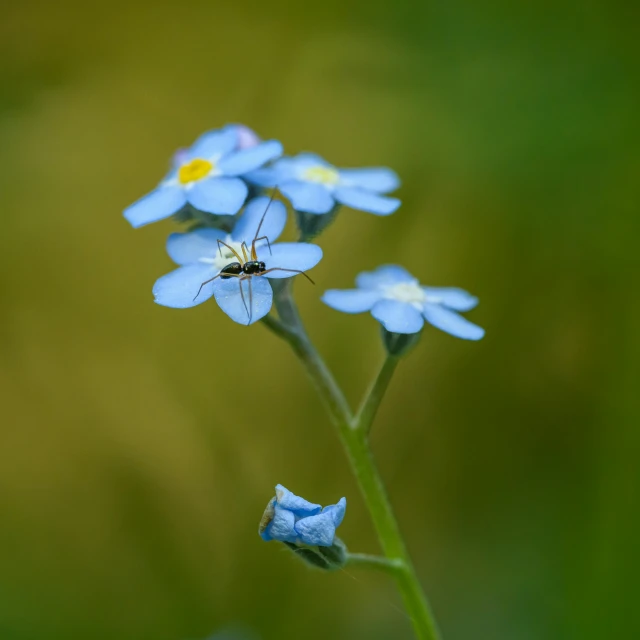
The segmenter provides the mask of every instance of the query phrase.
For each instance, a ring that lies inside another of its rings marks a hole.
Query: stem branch
[[[395,577],[398,572],[404,570],[404,565],[402,561],[397,559],[390,559],[386,557],[360,553],[348,553],[346,565],[350,567],[370,569],[385,572]]]
[[[353,422],[353,428],[361,430],[365,435],[369,434],[372,425],[379,407],[384,396],[393,374],[399,362],[399,358],[391,355],[387,355],[378,375],[372,384],[367,393]]]

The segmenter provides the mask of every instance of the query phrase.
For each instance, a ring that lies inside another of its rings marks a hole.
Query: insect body
[[[265,239],[271,254],[271,246],[267,236],[258,237],[267,212],[274,198],[276,191],[274,191],[261,219],[250,249],[244,241],[240,246],[242,256],[232,246],[221,240],[217,240],[219,253],[222,257],[222,246],[226,247],[237,260],[222,268],[218,274],[202,283],[194,299],[196,299],[205,285],[218,278],[225,280],[236,277],[239,281],[239,288],[242,300],[249,319],[250,325],[252,317],[252,291],[251,278],[261,276],[273,271],[285,271],[304,275],[311,283],[315,284],[311,278],[302,270],[277,267],[266,268],[265,262],[257,259],[256,243]],[[244,280],[248,280],[249,292],[249,305],[248,307],[244,295],[242,284]]]
[[[256,260],[250,260],[243,263],[235,262],[230,263],[220,270],[219,276],[222,280],[226,280],[232,277],[238,277],[243,274],[249,276],[256,275],[260,275],[266,271],[266,266],[264,262]]]
[[[232,262],[220,270],[219,277],[224,280],[230,279],[231,277],[238,276],[243,273],[243,265],[238,262]],[[199,296],[200,291],[199,289],[198,294]]]
[[[243,272],[247,275],[260,275],[266,271],[266,266],[264,262],[255,260],[251,260],[242,265]]]

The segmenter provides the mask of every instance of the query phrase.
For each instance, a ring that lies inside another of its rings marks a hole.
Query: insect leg
[[[269,239],[266,235],[255,239],[255,243],[256,243],[264,238],[267,242],[270,253],[272,256],[272,252]],[[252,255],[252,260],[257,260],[257,254],[255,254],[255,244],[253,253],[256,255]]]
[[[222,254],[221,250],[220,245],[222,245],[228,248],[241,264],[242,264],[247,261],[245,260],[247,259],[243,260],[237,252],[228,244],[218,239],[217,241],[218,245],[218,248],[220,252],[220,256],[223,257]]]
[[[305,272],[301,270],[282,268],[274,267],[276,268],[271,268],[264,271],[258,274],[262,276],[270,272],[278,270],[279,271],[284,271],[288,272],[297,273],[303,275],[313,284],[316,284]]]
[[[251,322],[251,315],[248,307],[247,306],[243,291],[242,284],[243,281],[249,279],[250,283],[249,284],[249,289],[251,294],[251,280],[252,276],[244,275],[239,277],[239,287],[242,301],[246,311],[249,318],[249,325]]]
[[[248,258],[249,252],[248,247],[246,243],[246,241],[242,241],[241,247],[243,254],[244,258],[244,262],[246,262],[250,259]]]
[[[204,286],[210,282],[223,275],[226,275],[234,277],[240,277],[233,274],[224,274],[220,273],[215,276],[207,280],[202,283],[201,284],[196,295],[193,299],[194,302],[200,294],[201,291]]]

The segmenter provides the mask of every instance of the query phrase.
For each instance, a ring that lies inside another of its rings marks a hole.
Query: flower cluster
[[[381,215],[392,214],[400,204],[399,199],[383,195],[399,187],[398,176],[389,168],[339,169],[312,153],[282,158],[282,144],[275,140],[263,141],[250,129],[242,125],[229,125],[221,129],[203,134],[189,147],[174,154],[172,171],[155,190],[125,209],[124,216],[135,228],[186,211],[196,215],[189,218],[198,221],[189,232],[172,234],[167,240],[167,252],[178,268],[158,279],[153,288],[156,303],[177,308],[193,307],[213,297],[224,312],[238,324],[252,324],[267,315],[272,307],[273,293],[269,280],[304,275],[322,259],[322,250],[316,245],[304,242],[274,243],[284,230],[288,213],[282,202],[255,194],[263,189],[280,190],[299,214],[316,216],[336,212],[338,206],[343,205]],[[471,310],[477,303],[477,298],[459,289],[420,286],[418,281],[400,266],[382,266],[376,271],[358,275],[356,290],[327,290],[323,297],[324,302],[335,309],[348,313],[370,312],[388,331],[397,334],[420,333],[425,321],[457,337],[478,340],[485,332],[456,313]]]
[[[259,526],[259,533],[263,540],[268,541],[275,540],[288,543],[316,546],[330,547],[334,542],[336,528],[342,523],[346,508],[346,498],[341,498],[337,504],[324,507],[320,505],[311,503],[302,498],[297,496],[278,483],[275,489],[276,495],[267,505]]]
[[[156,303],[177,308],[192,307],[213,297],[224,312],[239,324],[253,324],[270,312],[274,294],[267,279],[287,278],[302,274],[317,265],[322,257],[322,250],[317,245],[301,242],[272,244],[281,234],[286,223],[286,209],[280,201],[271,201],[265,196],[246,200],[251,188],[277,188],[291,203],[296,211],[308,214],[328,214],[341,204],[380,215],[392,214],[400,204],[399,199],[383,195],[399,187],[398,176],[389,168],[338,169],[315,154],[303,153],[291,158],[280,158],[283,146],[277,140],[261,141],[253,131],[242,125],[228,125],[222,129],[202,134],[190,148],[175,153],[171,172],[155,190],[126,209],[123,215],[135,228],[188,210],[204,214],[198,227],[186,233],[174,233],[167,240],[167,252],[178,268],[158,279],[153,289]],[[477,303],[477,298],[459,289],[420,286],[416,279],[400,266],[382,266],[377,271],[358,275],[356,290],[327,290],[322,298],[326,304],[345,313],[370,312],[390,333],[407,334],[420,332],[425,321],[457,337],[478,340],[485,332],[456,313],[471,310]],[[230,231],[221,229],[220,216],[233,217]]]
[[[268,280],[294,277],[301,274],[311,280],[306,272],[318,264],[323,252],[317,245],[304,242],[274,243],[285,227],[287,214],[283,202],[259,194],[266,189],[278,190],[291,201],[297,211],[318,214],[330,213],[339,204],[381,215],[391,214],[401,204],[398,199],[381,195],[396,188],[400,182],[395,173],[387,168],[353,169],[337,169],[313,154],[301,154],[294,158],[282,158],[282,144],[276,140],[262,141],[253,131],[242,125],[229,125],[221,129],[203,134],[188,148],[179,150],[173,158],[171,171],[153,191],[124,210],[124,216],[135,228],[176,215],[195,223],[188,232],[171,234],[167,242],[167,252],[178,268],[158,279],[153,288],[155,300],[160,305],[177,308],[192,307],[214,297],[221,309],[238,324],[254,324],[270,312],[274,293]]]

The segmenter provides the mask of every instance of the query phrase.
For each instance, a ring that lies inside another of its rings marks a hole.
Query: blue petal
[[[198,294],[201,284],[216,274],[211,265],[199,264],[193,264],[180,267],[158,279],[153,288],[153,292],[156,303],[164,306],[176,308],[187,308],[195,306],[209,299],[213,294],[213,283],[209,283],[203,286]]]
[[[242,207],[248,191],[246,184],[240,178],[227,178],[214,177],[202,179],[194,183],[192,188],[186,191],[188,200],[195,208],[208,213],[226,215],[234,215]]]
[[[294,208],[300,211],[309,213],[318,214],[328,213],[332,208],[334,204],[334,200],[329,190],[321,184],[292,180],[279,185],[280,190],[291,202]]]
[[[188,161],[195,158],[216,159],[224,156],[232,152],[236,147],[238,143],[238,133],[234,126],[230,126],[220,130],[211,131],[201,135],[187,151],[185,155],[185,160]]]
[[[377,168],[349,169],[340,169],[339,171],[341,184],[347,187],[354,186],[362,189],[379,193],[385,193],[396,189],[400,186],[400,181],[396,173],[390,169],[382,167]]]
[[[213,292],[219,306],[231,319],[240,324],[245,325],[252,324],[259,320],[267,314],[271,308],[273,295],[271,287],[267,279],[259,276],[254,276],[241,281],[240,278],[234,277],[227,279],[218,278],[214,282]]]
[[[425,303],[423,311],[424,317],[432,325],[456,337],[471,340],[479,340],[484,336],[485,332],[482,328],[472,323],[453,311],[437,304]]]
[[[294,167],[298,173],[302,172],[312,167],[332,167],[332,165],[319,155],[309,152],[303,152],[290,159],[292,167]],[[283,159],[282,164],[288,159]]]
[[[277,269],[267,274],[267,278],[286,278],[298,275],[295,271],[306,271],[316,266],[321,259],[323,254],[322,250],[319,246],[308,243],[293,243],[278,243],[271,246],[271,255],[268,248],[264,245],[258,247],[258,255],[260,259],[264,261],[267,269]]]
[[[269,167],[256,170],[248,173],[243,176],[244,179],[258,186],[265,187],[274,187],[281,181],[278,179],[279,175],[274,169],[273,167]]]
[[[328,506],[323,509],[322,513],[329,513],[333,520],[334,525],[336,528],[340,525],[343,520],[345,514],[346,508],[346,498],[342,497],[337,504]]]
[[[326,290],[321,299],[327,305],[337,310],[347,313],[360,313],[366,311],[370,311],[375,303],[381,298],[382,293],[377,290],[361,290],[357,289],[349,290],[334,290]]]
[[[436,304],[441,304],[451,309],[458,311],[468,311],[474,308],[478,303],[478,298],[459,288],[441,287],[421,287],[429,298],[429,302]]]
[[[186,197],[183,189],[179,187],[168,186],[166,187],[160,187],[148,194],[124,210],[124,216],[134,228],[136,228],[168,217],[180,210],[186,203]]]
[[[233,176],[238,176],[257,169],[269,161],[280,156],[283,151],[281,142],[270,140],[259,144],[250,148],[238,151],[228,156],[220,161],[217,166],[224,175]]]
[[[279,484],[276,487],[276,499],[278,504],[284,509],[286,509],[301,517],[315,515],[321,512],[321,506],[317,504],[311,503],[302,498],[297,496],[283,486]]]
[[[304,544],[322,546],[332,546],[335,535],[335,527],[332,515],[325,513],[320,515],[311,516],[298,520],[294,528],[300,539]]]
[[[259,237],[266,236],[272,244],[281,234],[286,224],[287,213],[286,208],[282,202],[275,200],[270,202],[270,197],[261,196],[251,200],[246,206],[242,215],[236,224],[231,235],[233,240],[237,242],[247,241],[249,248],[256,235],[264,215]]]
[[[198,262],[201,257],[213,258],[218,250],[217,239],[225,240],[226,234],[220,230],[207,228],[203,228],[187,233],[173,233],[168,238],[166,248],[169,255],[173,261],[180,265],[184,265]]]
[[[371,312],[374,317],[390,332],[407,334],[416,333],[422,329],[424,321],[420,312],[410,304],[393,300],[385,299],[376,303]]]
[[[295,542],[297,537],[294,527],[295,523],[295,518],[294,513],[280,507],[276,503],[275,508],[275,513],[273,519],[264,532],[271,538],[278,541]]]
[[[366,289],[373,289],[405,282],[414,282],[416,279],[407,271],[402,267],[395,265],[383,265],[371,272],[362,272],[356,278],[356,284],[359,288]]]
[[[334,191],[335,199],[339,202],[354,209],[365,211],[379,215],[388,215],[392,213],[399,207],[401,203],[399,199],[378,195],[369,191],[355,187],[339,187]]]
[[[288,182],[297,180],[303,174],[305,170],[314,166],[332,166],[316,154],[304,153],[293,158],[289,157],[283,158],[277,161],[270,167],[256,170],[244,175],[244,178],[255,184],[265,187],[274,187]]]

